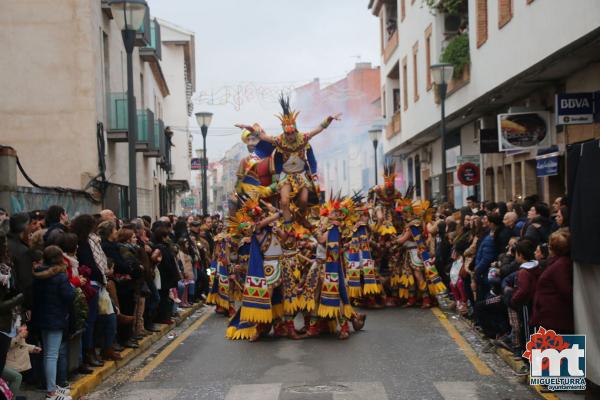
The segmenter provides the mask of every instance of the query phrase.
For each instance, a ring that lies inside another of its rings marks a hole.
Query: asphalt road
[[[468,359],[465,352],[449,334],[431,310],[411,309],[387,309],[369,311],[365,329],[352,335],[346,342],[327,337],[298,341],[283,339],[251,343],[243,341],[235,342],[224,339],[225,318],[213,315],[197,328],[159,364],[150,371],[148,366],[170,339],[158,343],[146,356],[119,372],[88,398],[92,400],[104,399],[139,400],[197,400],[201,399],[250,400],[281,400],[428,399],[459,400],[480,399],[535,399],[539,396],[518,379],[494,353],[481,353],[482,342],[462,324],[450,317],[449,322],[457,328],[478,357],[474,362]],[[489,375],[481,375],[481,367],[488,368]],[[186,334],[184,326],[178,334]]]

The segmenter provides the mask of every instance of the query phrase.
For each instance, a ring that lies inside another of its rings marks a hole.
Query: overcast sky
[[[379,47],[378,19],[367,10],[368,0],[147,0],[152,14],[194,32],[196,36],[196,92],[195,111],[212,111],[214,116],[207,141],[209,159],[215,160],[221,157],[226,150],[239,141],[239,129],[231,127],[237,122],[249,123],[257,122],[266,127],[278,127],[278,122],[274,116],[279,110],[274,94],[283,89],[302,85],[319,76],[322,83],[330,83],[345,76],[358,60],[378,65],[380,60]],[[201,148],[201,137],[196,135],[194,148]]]

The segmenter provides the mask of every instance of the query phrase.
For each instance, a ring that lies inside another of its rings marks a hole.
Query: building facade
[[[298,125],[301,131],[309,131],[318,126],[327,116],[342,113],[341,121],[334,121],[328,129],[311,140],[318,163],[318,172],[321,190],[327,193],[331,191],[351,194],[360,191],[366,192],[375,183],[374,149],[367,132],[380,122],[379,102],[380,96],[380,72],[378,67],[372,67],[370,63],[357,63],[354,68],[343,78],[322,88],[319,78],[294,90],[293,108],[299,111]]]
[[[442,150],[440,135],[440,99],[430,72],[430,65],[443,61],[452,63],[455,68],[454,78],[449,82],[446,103],[446,130],[447,194],[457,207],[463,205],[467,195],[474,194],[489,200],[507,200],[537,194],[546,201],[565,192],[565,146],[600,135],[600,126],[596,121],[578,125],[556,125],[555,95],[600,90],[600,22],[596,16],[600,14],[600,3],[592,0],[583,0],[575,5],[558,0],[467,0],[460,2],[433,2],[434,6],[412,0],[369,0],[369,9],[380,19],[382,64],[381,73],[381,111],[386,123],[384,149],[386,156],[397,159],[402,188],[414,184],[416,197],[439,198]],[[548,116],[548,132],[552,146],[538,146],[519,151],[481,150],[482,143],[498,137],[498,114],[539,111]],[[481,169],[480,185],[463,186],[455,173],[463,156],[478,156]],[[545,152],[558,159],[557,173],[542,177],[536,170]],[[453,9],[443,8],[454,3]]]
[[[87,191],[95,200],[92,209],[111,208],[121,217],[127,217],[128,201],[128,134],[126,56],[121,33],[114,20],[107,0],[69,0],[58,2],[31,2],[9,1],[2,4],[0,35],[4,52],[0,66],[2,73],[0,80],[5,93],[0,100],[0,143],[14,148],[26,173],[38,184],[45,187],[59,187],[75,191]],[[155,217],[175,209],[175,193],[185,187],[168,185],[173,180],[190,180],[184,169],[174,175],[179,167],[171,162],[185,156],[174,153],[187,147],[179,144],[179,137],[169,125],[186,128],[182,116],[189,112],[189,92],[194,90],[193,34],[186,32],[188,49],[174,39],[171,25],[164,29],[148,8],[141,30],[137,33],[133,59],[134,86],[137,112],[137,145],[136,149],[138,213]],[[31,185],[21,173],[18,177],[18,185],[25,188]],[[16,209],[29,207],[15,199]],[[168,36],[162,44],[162,32]],[[186,61],[174,60],[180,56]]]

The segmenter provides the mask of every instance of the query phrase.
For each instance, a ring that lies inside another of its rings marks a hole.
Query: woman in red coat
[[[570,251],[570,233],[564,229],[560,229],[549,237],[549,251],[550,255],[547,266],[538,279],[533,306],[531,324],[535,326],[541,326],[547,329],[551,329],[561,334],[574,334],[573,289],[573,275],[572,262],[569,255]]]

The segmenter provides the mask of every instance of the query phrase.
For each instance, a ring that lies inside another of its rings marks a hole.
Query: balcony
[[[399,110],[394,113],[390,122],[386,127],[386,139],[389,140],[396,135],[400,133],[401,129],[401,115],[400,110]]]
[[[141,47],[147,46],[150,44],[151,36],[151,25],[149,8],[146,6],[146,11],[142,25],[138,31],[136,32],[136,36],[135,45]]]
[[[149,29],[150,34],[149,37],[149,44],[139,49],[140,56],[144,61],[149,62],[158,62],[162,58],[161,34],[160,23],[155,19],[150,22]]]
[[[398,46],[398,31],[396,30],[389,39],[384,48],[383,53],[384,63],[387,63]]]
[[[111,8],[109,4],[109,0],[101,0],[101,7],[102,11],[109,19],[113,19],[112,9]]]
[[[127,142],[128,124],[128,117],[127,94],[126,92],[116,92],[107,94],[107,139],[112,142]]]
[[[144,110],[138,110],[137,115],[137,134],[136,151],[147,152],[154,144],[154,115],[152,111],[148,109]]]
[[[171,163],[171,151],[170,153],[171,141],[172,131],[167,127],[166,129],[162,129],[161,133],[159,136],[159,151],[161,155],[159,159],[159,164],[166,172],[170,172],[172,168]]]
[[[161,140],[163,141],[165,140],[164,127],[164,122],[159,119],[154,121],[153,139],[148,148],[144,153],[144,157],[149,158],[161,158],[164,156],[161,152]]]

